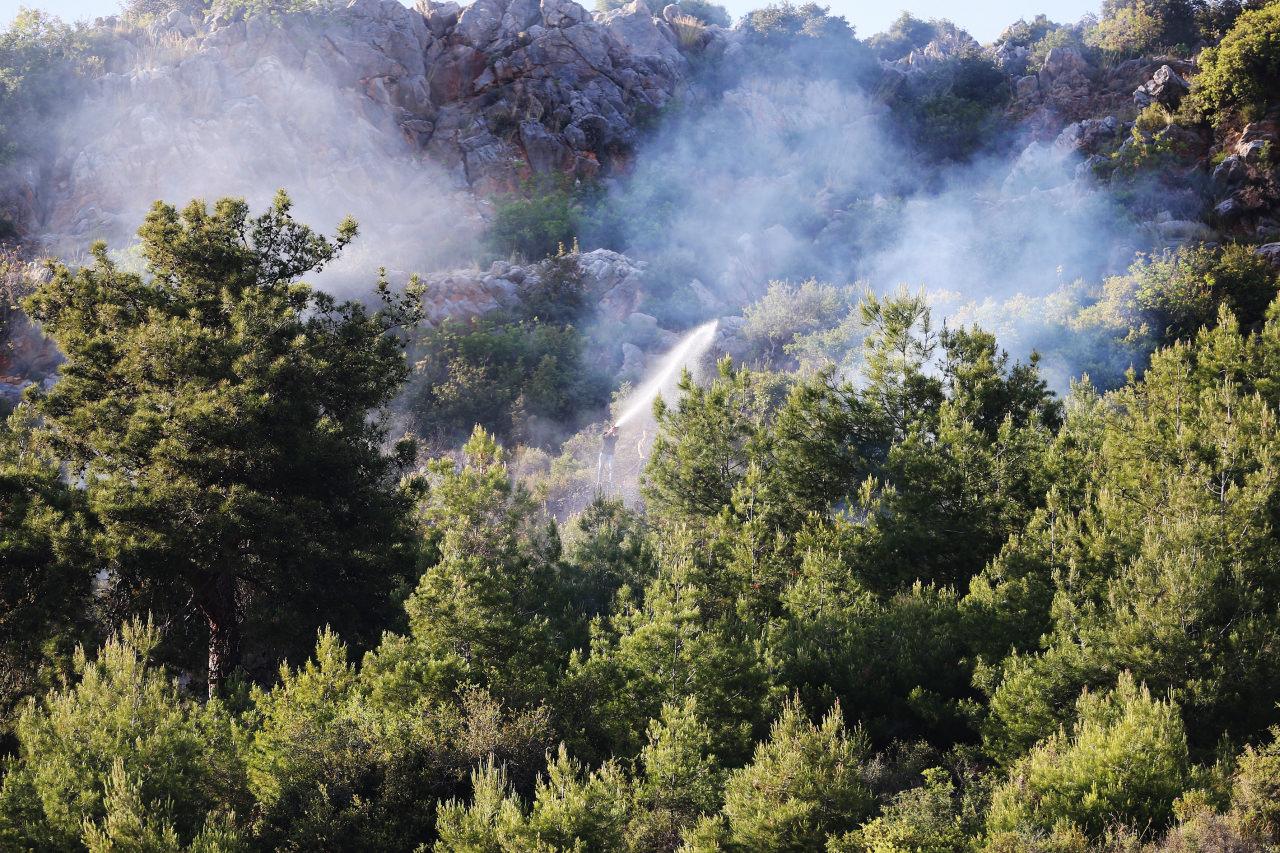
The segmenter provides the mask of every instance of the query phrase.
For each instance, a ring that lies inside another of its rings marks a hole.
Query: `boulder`
[[[1246,208],[1237,198],[1231,197],[1216,205],[1213,212],[1215,217],[1223,221],[1229,222],[1237,219],[1244,215]]]
[[[1215,188],[1221,192],[1227,192],[1232,191],[1240,186],[1248,179],[1249,171],[1247,166],[1241,157],[1233,155],[1226,158],[1215,168],[1212,174],[1212,180]]]
[[[611,33],[622,43],[627,45],[633,53],[639,56],[656,56],[672,62],[680,62],[680,56],[669,29],[664,22],[653,17],[643,0],[634,0],[626,5],[605,15],[603,20]]]
[[[1080,151],[1087,154],[1095,154],[1105,143],[1114,140],[1119,130],[1119,121],[1114,115],[1099,119],[1088,119],[1068,125],[1059,135],[1055,141],[1056,146],[1063,149]]]
[[[459,4],[454,2],[434,2],[434,0],[427,0],[425,7],[425,19],[430,32],[437,38],[442,38],[452,31],[458,22],[461,10]]]
[[[1052,80],[1084,75],[1088,74],[1089,68],[1088,63],[1078,49],[1070,47],[1052,48],[1047,54],[1040,72]]]
[[[1280,270],[1280,243],[1270,243],[1261,246],[1256,249],[1256,253],[1264,258],[1276,268]]]
[[[584,8],[571,0],[541,0],[541,10],[543,23],[546,27],[555,28],[562,28],[571,27],[585,21],[590,17]]]
[[[1160,67],[1148,81],[1134,91],[1133,96],[1136,105],[1143,108],[1157,102],[1168,110],[1176,109],[1190,90],[1190,84],[1166,63]]]

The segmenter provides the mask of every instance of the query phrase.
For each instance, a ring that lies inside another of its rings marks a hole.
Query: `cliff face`
[[[479,0],[462,10],[453,2],[408,8],[395,0],[355,0],[346,7],[316,14],[230,20],[215,15],[197,24],[176,13],[146,32],[116,29],[117,57],[89,86],[89,92],[39,161],[24,163],[8,180],[7,205],[30,234],[43,238],[47,250],[73,255],[95,238],[124,243],[151,201],[240,194],[259,202],[280,186],[297,193],[300,211],[318,223],[352,212],[374,238],[363,253],[395,268],[427,268],[466,259],[484,222],[484,196],[515,188],[532,173],[558,172],[579,178],[611,173],[623,164],[643,122],[663,107],[681,86],[686,67],[670,26],[638,2],[598,21],[572,0]]]

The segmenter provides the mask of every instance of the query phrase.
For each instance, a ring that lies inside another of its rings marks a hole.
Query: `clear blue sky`
[[[1077,20],[1087,12],[1097,10],[1101,0],[980,0],[968,3],[958,3],[953,0],[826,0],[819,0],[830,5],[834,13],[844,15],[856,28],[860,35],[867,36],[882,30],[905,9],[922,18],[947,17],[964,27],[984,43],[993,40],[1005,26],[1020,17],[1030,17],[1043,12],[1055,20],[1066,22]],[[21,5],[33,6],[52,12],[66,19],[82,19],[111,14],[119,9],[119,0],[0,0],[0,20],[7,24]],[[769,0],[728,0],[727,7],[736,16],[766,4]],[[585,5],[592,6],[592,0],[586,0]]]

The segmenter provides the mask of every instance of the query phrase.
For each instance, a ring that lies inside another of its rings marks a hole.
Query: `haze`
[[[983,43],[991,41],[1012,21],[1020,17],[1032,17],[1017,0],[995,0],[981,3],[957,4],[943,0],[921,0],[909,3],[873,4],[857,0],[835,0],[829,4],[833,13],[844,15],[863,37],[884,30],[904,8],[921,18],[950,18],[967,29]],[[115,13],[121,4],[115,0],[38,0],[34,2],[18,2],[14,0],[0,0],[0,19],[8,22],[22,6],[35,6],[70,20],[91,18]],[[1083,0],[1045,0],[1038,7],[1053,20],[1074,21],[1096,9],[1097,4]],[[725,5],[736,18],[754,7],[750,0],[729,0]]]

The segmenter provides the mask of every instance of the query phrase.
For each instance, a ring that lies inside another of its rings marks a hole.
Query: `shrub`
[[[692,16],[705,24],[725,27],[729,27],[731,23],[730,15],[724,6],[705,0],[682,0],[679,4],[682,14]]]
[[[724,814],[728,849],[796,851],[821,849],[827,836],[847,831],[871,815],[875,798],[860,776],[869,755],[869,743],[860,729],[849,731],[844,725],[838,704],[816,726],[807,719],[797,699],[789,702],[772,728],[770,739],[757,747],[751,764],[731,774],[726,784]],[[701,829],[704,839],[713,834],[710,825]]]
[[[1133,56],[1155,53],[1174,47],[1186,48],[1198,40],[1196,21],[1197,4],[1191,0],[1104,0],[1101,20],[1087,32],[1086,38],[1089,44],[1115,56]]]
[[[1033,68],[1042,66],[1050,51],[1062,48],[1086,49],[1086,45],[1079,31],[1075,27],[1061,26],[1048,32],[1040,39],[1030,46],[1029,66]]]
[[[57,18],[43,12],[22,8],[7,29],[0,31],[0,164],[20,153],[40,137],[42,122],[73,99],[76,82],[101,65],[101,57],[96,53],[94,35],[82,25],[67,25]]]
[[[771,282],[767,294],[760,300],[743,310],[745,321],[741,333],[750,346],[752,354],[770,361],[777,360],[796,338],[831,329],[846,316],[855,303],[853,291],[812,280],[797,285],[781,282]]]
[[[936,37],[938,30],[935,22],[926,21],[916,18],[907,12],[903,12],[885,32],[877,34],[867,40],[868,45],[880,59],[895,60],[906,56],[914,50],[925,46]]]
[[[993,139],[1000,126],[999,109],[1009,98],[1008,81],[989,58],[971,55],[951,59],[927,70],[917,82],[890,104],[896,117],[910,135],[919,140],[924,153],[937,160],[966,160]]]
[[[742,19],[737,26],[747,34],[748,57],[744,64],[746,68],[768,67],[778,74],[789,73],[821,79],[871,83],[879,76],[879,68],[871,51],[854,37],[854,30],[843,17],[829,14],[829,8],[810,2],[798,6],[783,2],[755,10]]]
[[[122,17],[127,21],[144,27],[157,19],[161,19],[176,10],[191,17],[201,17],[209,4],[203,0],[126,0],[121,7]]]
[[[1277,276],[1273,267],[1249,246],[1233,244],[1219,249],[1200,246],[1186,246],[1159,256],[1141,258],[1130,270],[1130,277],[1135,286],[1134,297],[1138,306],[1162,332],[1165,340],[1187,338],[1202,327],[1214,325],[1220,306],[1225,305],[1245,327],[1253,327],[1262,323],[1267,307],[1277,294]]]
[[[999,39],[1000,43],[1029,48],[1045,39],[1052,33],[1062,29],[1061,25],[1050,20],[1047,16],[1039,14],[1031,22],[1021,19],[1008,27]]]
[[[1201,57],[1201,72],[1196,76],[1188,106],[1192,114],[1220,125],[1232,112],[1239,112],[1247,119],[1260,115],[1276,101],[1276,94],[1280,89],[1280,4],[1274,4],[1242,14],[1218,46],[1204,51]]]
[[[499,203],[488,236],[488,243],[494,252],[503,256],[519,256],[529,260],[539,260],[556,254],[572,243],[580,227],[581,207],[567,180],[544,177],[525,181],[520,194]]]
[[[29,705],[17,724],[21,763],[10,771],[14,779],[5,778],[6,794],[12,795],[21,783],[35,796],[24,820],[40,822],[27,831],[44,832],[61,845],[75,845],[87,820],[111,819],[112,795],[127,787],[133,801],[164,804],[159,820],[172,825],[183,838],[195,836],[211,814],[229,804],[245,803],[244,778],[230,717],[217,700],[201,706],[149,662],[160,637],[154,627],[129,623],[105,646],[92,662],[81,650],[76,657],[79,677],[74,684],[51,692],[40,702]],[[0,841],[15,818],[11,800],[0,804]]]
[[[20,302],[34,291],[34,283],[21,257],[15,250],[0,248],[0,372],[4,368],[6,361],[6,350],[11,332],[11,327],[20,317]]]
[[[725,27],[729,27],[731,23],[731,16],[725,7],[707,0],[670,0],[677,3],[683,16],[690,16],[704,24]],[[605,13],[622,7],[628,4],[631,0],[596,0],[595,8],[597,12]],[[655,5],[654,10],[659,9],[662,5]]]
[[[408,405],[417,430],[427,439],[444,446],[466,437],[477,424],[505,439],[513,438],[540,445],[560,436],[561,430],[573,427],[608,404],[608,384],[603,375],[589,365],[584,356],[585,340],[580,332],[572,327],[497,316],[461,323],[450,320],[422,334],[413,351],[419,370],[408,391]]]
[[[1074,824],[1096,839],[1115,822],[1159,829],[1170,823],[1175,799],[1190,786],[1190,773],[1186,735],[1175,704],[1157,699],[1125,673],[1114,690],[1101,694],[1083,693],[1077,703],[1077,720],[1069,735],[1062,730],[1046,739],[1013,767],[1008,782],[995,791],[989,815],[989,828],[994,832],[1051,831],[1062,824]]]

